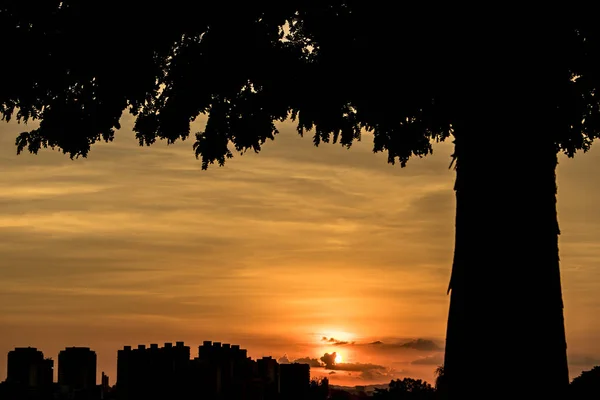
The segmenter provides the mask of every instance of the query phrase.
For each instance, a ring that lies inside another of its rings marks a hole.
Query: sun
[[[336,354],[335,361],[336,364],[342,363],[342,359],[343,360],[341,355],[340,354]]]

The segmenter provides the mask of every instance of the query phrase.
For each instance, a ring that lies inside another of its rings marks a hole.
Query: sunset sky
[[[73,161],[56,151],[46,150],[37,155],[15,155],[14,139],[26,126],[2,123],[0,129],[0,381],[6,377],[6,353],[16,346],[34,346],[56,360],[58,352],[66,346],[89,346],[98,353],[98,374],[105,370],[115,384],[117,349],[130,345],[185,341],[195,355],[203,339],[240,344],[253,357],[320,358],[326,352],[338,351],[347,367],[334,372],[314,368],[315,375],[327,375],[334,384],[352,385],[388,382],[392,378],[408,376],[432,380],[435,367],[440,364],[443,351],[408,348],[404,343],[421,338],[443,347],[448,304],[447,288],[454,245],[454,171],[449,170],[451,143],[435,145],[433,157],[411,160],[405,169],[387,164],[385,154],[373,154],[369,134],[349,150],[330,143],[315,149],[309,136],[301,139],[290,124],[283,124],[278,139],[265,145],[261,154],[246,154],[203,172],[193,154],[191,139],[168,147],[164,142],[140,149],[131,131],[131,119],[126,117],[114,143],[94,145],[88,158]],[[558,172],[561,259],[571,377],[600,363],[600,187],[597,176],[600,166],[600,144],[573,160],[561,157]],[[494,362],[494,342],[481,351],[481,366]],[[525,354],[515,361],[515,368],[540,367]]]

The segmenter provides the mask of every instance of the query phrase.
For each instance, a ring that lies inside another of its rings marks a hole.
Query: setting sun
[[[336,354],[335,361],[336,364],[338,364],[342,362],[342,356],[340,354]]]

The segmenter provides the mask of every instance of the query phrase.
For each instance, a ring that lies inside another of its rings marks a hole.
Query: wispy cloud
[[[131,131],[131,120],[125,119],[114,143],[95,146],[87,159],[72,161],[57,152],[44,151],[37,156],[15,156],[14,138],[24,127],[14,124],[0,124],[0,322],[0,352],[5,354],[12,346],[42,343],[50,352],[83,340],[99,350],[99,369],[114,373],[114,352],[124,341],[165,340],[182,337],[192,341],[226,334],[257,346],[276,346],[268,337],[283,337],[277,348],[288,348],[314,331],[325,332],[328,340],[310,344],[315,351],[359,349],[373,355],[366,364],[388,366],[390,354],[420,352],[413,360],[427,360],[441,350],[420,341],[409,345],[398,337],[440,338],[444,336],[448,298],[445,293],[452,258],[454,217],[453,171],[448,169],[451,144],[434,145],[435,155],[410,161],[406,169],[387,165],[385,154],[373,154],[368,134],[350,150],[328,144],[315,149],[309,139],[301,139],[284,123],[281,135],[260,153],[235,157],[224,167],[202,172],[188,141],[171,146],[159,143],[149,148],[138,147]],[[574,161],[562,159],[559,171],[559,201],[562,233],[561,247],[569,348],[581,354],[596,354],[600,322],[588,319],[600,306],[597,284],[600,280],[599,257],[600,212],[594,206],[600,199],[593,171],[600,163],[600,151],[595,149]],[[367,371],[343,371],[373,377],[390,371],[372,368]],[[359,339],[378,335],[395,337],[381,340],[381,346]],[[341,338],[331,332],[343,330],[356,333],[358,340]],[[0,362],[0,377],[6,365]]]

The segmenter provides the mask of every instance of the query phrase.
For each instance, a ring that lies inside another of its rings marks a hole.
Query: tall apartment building
[[[53,382],[53,370],[54,364],[53,359],[45,358],[42,352],[32,347],[16,348],[8,353],[7,368],[7,378],[6,380],[7,384],[31,387],[33,388],[51,386]]]
[[[186,384],[189,380],[190,347],[181,342],[176,342],[175,346],[171,343],[165,343],[163,348],[159,348],[157,344],[152,344],[148,347],[139,344],[136,349],[126,346],[117,353],[117,395],[120,400],[162,398],[178,398],[178,391],[184,392]]]
[[[280,392],[281,398],[289,400],[302,400],[306,399],[310,385],[310,366],[307,364],[291,363],[293,364],[280,364]]]
[[[97,359],[96,352],[87,347],[68,347],[61,351],[58,356],[58,382],[60,386],[71,391],[90,391],[96,389],[96,379]]]

